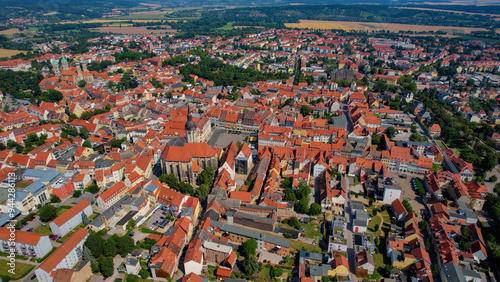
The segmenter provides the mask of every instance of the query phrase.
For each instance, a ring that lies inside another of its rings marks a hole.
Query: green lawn
[[[300,228],[304,228],[307,230],[303,232],[303,233],[305,237],[311,239],[315,239],[323,236],[323,235],[319,230],[319,224],[317,223],[311,223],[307,224],[303,223],[300,223]],[[287,228],[292,230],[296,230],[295,228],[287,224],[279,223],[278,222],[278,227],[282,227]]]
[[[34,231],[36,233],[48,235],[52,235],[52,233],[49,225],[47,224],[44,225],[46,226],[41,226],[37,227]]]
[[[21,263],[18,261],[16,261],[15,266],[15,274],[12,274],[7,271],[12,268],[8,265],[6,264],[10,261],[4,260],[0,260],[0,273],[9,277],[13,280],[18,280],[22,278],[28,274],[35,266],[33,265]]]
[[[294,240],[289,240],[290,242],[290,247],[299,251],[303,249],[304,248],[308,251],[321,253],[321,250],[318,245],[313,245],[302,242],[301,242]]]
[[[265,267],[261,267],[260,271],[255,274],[255,275],[261,277],[259,278],[270,280],[271,278],[269,274],[270,270],[270,268]]]
[[[371,219],[368,225],[367,229],[372,232],[376,232],[374,230],[374,226],[377,225],[379,225],[379,228],[382,221],[382,219],[381,217],[377,215],[378,216],[371,217]],[[380,234],[375,234],[375,236],[380,236]],[[379,229],[377,232],[379,232],[380,228]]]
[[[215,29],[222,30],[232,30],[233,28],[233,26],[234,22],[228,22],[225,26],[218,28]]]
[[[382,266],[386,265],[384,263],[384,255],[381,253],[375,253],[374,256],[374,262],[377,268],[377,266]]]
[[[57,216],[60,216],[68,210],[69,209],[63,208],[59,209],[57,212]]]

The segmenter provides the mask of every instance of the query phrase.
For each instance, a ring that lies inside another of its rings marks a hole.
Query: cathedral
[[[185,181],[193,185],[195,184],[199,174],[202,171],[207,167],[212,167],[217,170],[218,164],[218,160],[222,149],[210,147],[207,143],[200,143],[200,132],[192,118],[192,115],[188,106],[188,112],[187,121],[185,125],[185,138],[176,138],[167,143],[161,155],[161,163],[162,173],[173,174],[177,177],[179,181]]]

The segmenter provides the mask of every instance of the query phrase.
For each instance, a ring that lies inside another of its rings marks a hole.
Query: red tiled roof
[[[58,264],[83,240],[85,239],[89,232],[85,229],[79,229],[73,234],[61,245],[45,260],[40,264],[38,268],[42,269],[47,273],[51,273]]]
[[[77,214],[81,212],[86,208],[91,205],[89,201],[85,199],[84,199],[71,208],[55,219],[54,219],[53,223],[60,227],[61,226],[76,215]]]

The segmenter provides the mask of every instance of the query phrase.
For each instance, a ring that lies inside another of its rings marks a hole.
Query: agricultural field
[[[433,31],[434,32],[441,31],[450,34],[464,33],[468,34],[474,31],[488,31],[483,28],[454,27],[446,26],[415,25],[403,24],[387,23],[365,22],[354,22],[332,21],[300,20],[300,23],[288,23],[284,24],[289,28],[328,29],[342,29],[347,31],[354,30],[369,32],[384,30],[394,32],[404,31],[425,32]]]
[[[461,14],[475,15],[490,16],[494,17],[496,21],[497,20],[500,20],[500,15],[496,14],[478,13],[476,13],[461,11],[450,10],[440,9],[425,8],[419,7],[397,7],[400,9],[420,10],[424,11],[428,11],[447,12]]]
[[[15,50],[5,49],[0,49],[0,58],[6,58],[16,55],[20,53],[26,53],[26,51]]]
[[[151,34],[151,33],[155,34],[162,33],[172,33],[176,32],[176,30],[168,28],[168,26],[167,25],[165,29],[156,29],[158,30],[149,29],[148,30],[146,26],[139,27],[127,26],[123,26],[123,24],[120,28],[120,26],[111,26],[94,28],[93,30],[97,30],[97,31],[105,33],[124,34]]]
[[[13,28],[9,29],[0,31],[0,35],[5,35],[7,36],[12,35],[18,33],[23,33],[17,28]]]

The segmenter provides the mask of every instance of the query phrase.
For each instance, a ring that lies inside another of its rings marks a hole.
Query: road
[[[347,258],[349,265],[349,281],[357,281],[355,273],[356,268],[355,265],[355,254],[354,241],[352,229],[352,221],[351,214],[350,199],[349,194],[350,192],[349,181],[347,181],[347,177],[344,175],[342,175],[342,181],[346,181],[346,193],[347,197],[346,202],[346,210],[345,214],[347,222],[347,227],[344,234],[347,240]]]

